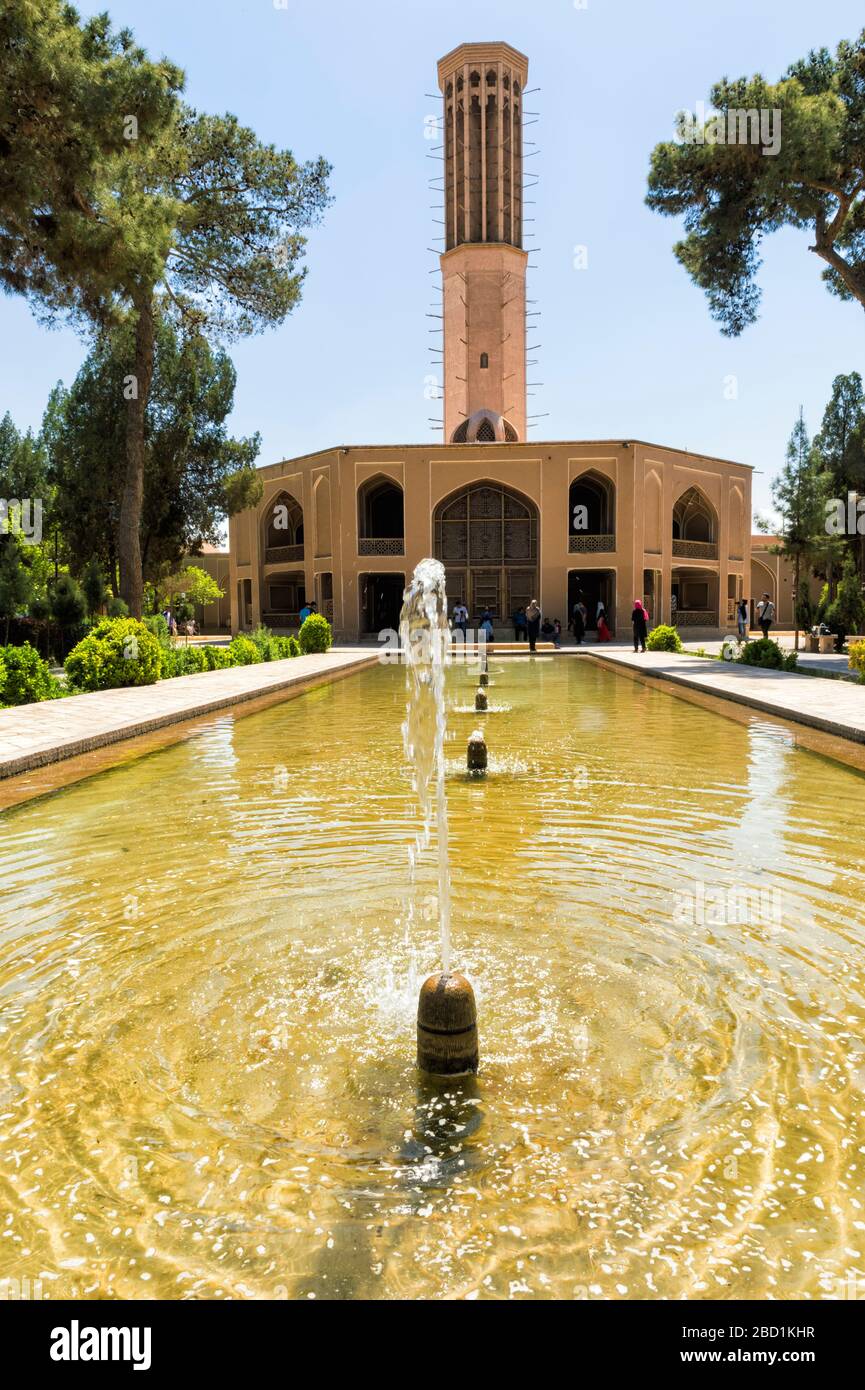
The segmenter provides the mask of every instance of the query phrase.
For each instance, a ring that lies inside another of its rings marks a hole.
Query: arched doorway
[[[470,484],[440,502],[434,513],[434,555],[445,564],[449,605],[462,600],[468,608],[472,621],[476,622],[485,609],[489,608],[496,623],[503,624],[517,608],[526,606],[538,593],[538,510],[528,498],[505,486],[491,482]]]

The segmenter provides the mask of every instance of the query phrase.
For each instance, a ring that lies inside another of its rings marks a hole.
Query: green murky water
[[[865,783],[859,774],[794,747],[779,726],[734,722],[574,659],[492,663],[491,714],[472,713],[473,681],[463,669],[449,673],[454,957],[478,993],[483,1067],[477,1081],[430,1085],[413,1069],[416,983],[437,964],[433,861],[422,864],[420,923],[406,942],[407,849],[416,829],[414,799],[401,759],[402,673],[383,667],[252,716],[219,718],[197,737],[0,815],[0,1279],[41,1281],[44,1297],[699,1297],[818,1298],[865,1292],[865,918],[861,840]],[[482,720],[493,756],[493,775],[472,783],[460,772],[466,736]]]

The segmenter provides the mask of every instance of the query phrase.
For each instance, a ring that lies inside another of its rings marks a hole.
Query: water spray
[[[451,970],[448,832],[444,749],[446,725],[443,670],[450,659],[450,634],[448,626],[444,568],[438,560],[424,559],[416,568],[405,594],[400,619],[400,637],[407,670],[407,710],[403,728],[404,750],[413,769],[413,782],[421,808],[423,828],[415,850],[428,848],[434,823],[436,832],[438,875],[438,902],[442,971],[429,977],[421,988],[418,1009],[418,1065],[424,1071],[447,1076],[478,1069],[478,1050],[475,1001],[471,986],[463,976]],[[410,862],[417,863],[417,852]]]

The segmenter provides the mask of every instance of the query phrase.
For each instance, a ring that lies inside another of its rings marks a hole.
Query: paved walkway
[[[771,715],[800,723],[849,740],[865,743],[865,686],[751,667],[681,654],[650,652],[636,655],[630,647],[593,647],[584,649],[591,656],[649,677],[661,678],[705,693],[745,704]]]
[[[6,778],[231,706],[277,692],[310,687],[376,662],[379,653],[341,647],[327,653],[174,678],[150,686],[98,692],[0,710],[0,778]]]

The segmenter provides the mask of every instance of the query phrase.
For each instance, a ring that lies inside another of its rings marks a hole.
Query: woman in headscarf
[[[535,652],[541,623],[541,610],[536,599],[533,598],[526,611],[526,615],[530,648],[530,652]]]
[[[646,652],[646,646],[648,619],[648,612],[639,598],[635,598],[632,614],[632,618],[634,645],[634,651]]]

